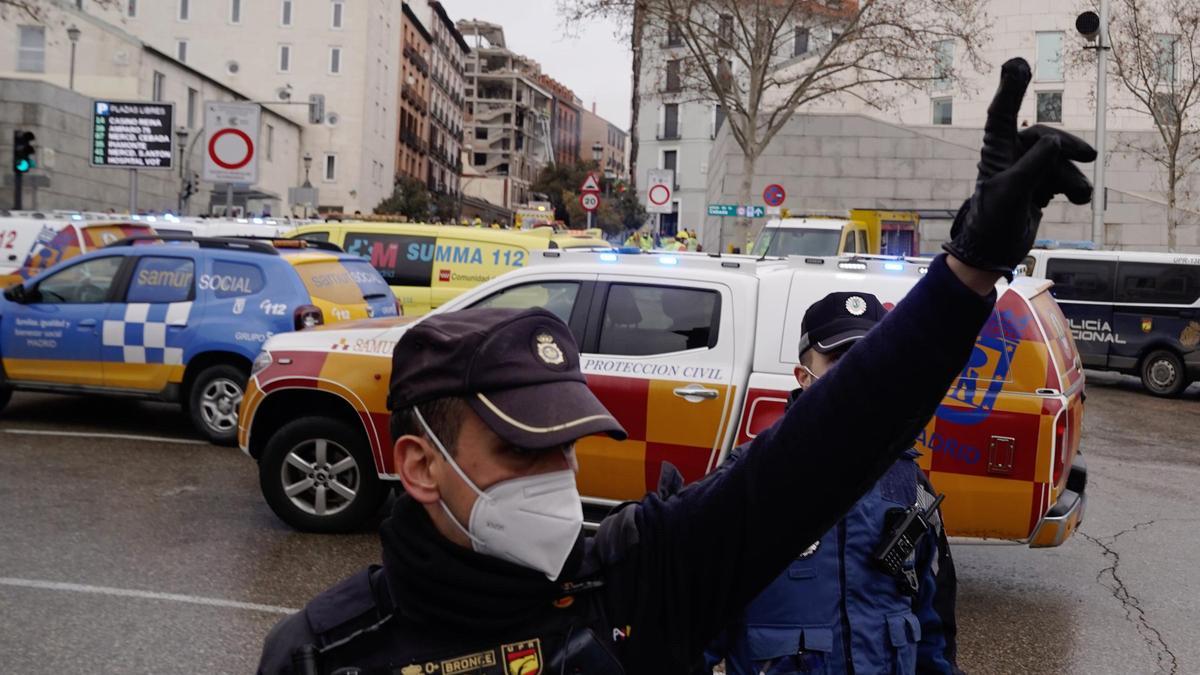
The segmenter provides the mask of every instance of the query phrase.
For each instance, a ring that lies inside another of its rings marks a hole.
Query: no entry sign
[[[251,184],[257,181],[258,157],[257,141],[261,110],[258,104],[247,103],[205,102],[205,127],[207,131],[203,175],[204,181]]]

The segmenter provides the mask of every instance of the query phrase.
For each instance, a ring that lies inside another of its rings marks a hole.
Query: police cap
[[[802,320],[799,352],[800,356],[810,348],[822,354],[848,349],[855,342],[863,337],[883,318],[887,311],[873,294],[859,292],[835,292],[826,296],[809,307]]]
[[[388,410],[400,410],[441,398],[461,397],[495,433],[519,449],[537,450],[569,443],[587,435],[604,433],[621,441],[627,436],[624,429],[589,389],[580,368],[579,350],[569,329],[557,316],[543,309],[476,308],[429,316],[404,333],[394,349],[388,400]]]

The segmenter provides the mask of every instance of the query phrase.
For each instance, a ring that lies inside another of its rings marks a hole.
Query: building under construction
[[[549,122],[553,95],[539,83],[541,69],[538,62],[507,49],[502,27],[493,23],[476,20],[460,20],[456,26],[471,48],[465,70],[466,85],[465,148],[471,167],[487,176],[507,178],[505,207],[527,203],[530,198],[530,187],[544,166],[554,161]]]

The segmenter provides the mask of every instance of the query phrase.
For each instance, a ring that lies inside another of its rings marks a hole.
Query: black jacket
[[[396,518],[384,526],[385,593],[376,585],[326,591],[301,612],[283,620],[266,639],[260,673],[289,672],[291,653],[306,644],[331,645],[330,635],[350,632],[336,620],[358,617],[355,636],[326,654],[341,650],[344,663],[383,658],[395,672],[446,671],[434,656],[471,656],[481,665],[475,672],[508,672],[500,662],[493,671],[487,659],[503,661],[519,641],[538,642],[543,673],[552,660],[551,652],[588,627],[628,673],[686,673],[700,661],[704,650],[725,626],[793,560],[839,520],[914,441],[966,361],[995,301],[995,293],[983,298],[966,287],[949,271],[943,255],[898,306],[806,393],[804,406],[795,406],[750,444],[740,461],[713,479],[699,482],[665,499],[653,493],[606,518],[595,538],[581,539],[557,584],[536,579],[536,573],[445,544],[432,547],[449,562],[409,554],[408,548],[432,548],[422,539],[404,536]],[[479,574],[506,581],[494,594],[482,583],[472,584],[473,592],[454,592],[456,580],[439,578],[451,565],[463,575]],[[510,607],[509,620],[490,612],[475,622],[471,609]],[[442,588],[462,605],[446,609],[430,588]],[[560,597],[571,597],[571,611],[556,615]],[[620,672],[611,668],[594,668],[592,672]],[[419,632],[421,641],[404,639]],[[441,652],[426,648],[435,641]],[[375,640],[382,631],[392,638]]]

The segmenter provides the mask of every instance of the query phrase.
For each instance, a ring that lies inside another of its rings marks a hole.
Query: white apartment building
[[[401,55],[401,0],[119,0],[115,9],[90,9],[86,0],[84,10],[102,13],[154,47],[219,78],[224,83],[263,102],[278,102],[268,107],[303,127],[301,154],[312,157],[310,182],[319,190],[320,210],[328,212],[369,212],[392,192],[397,134],[398,71]],[[325,117],[319,124],[309,124],[309,107],[282,103],[306,103],[312,94],[325,95]]]
[[[174,104],[173,163],[172,170],[138,170],[136,208],[148,211],[176,211],[184,172],[202,171],[204,101],[245,101],[249,93],[239,91],[149,45],[95,13],[65,5],[45,7],[44,24],[13,12],[0,26],[0,142],[11,142],[14,127],[33,132],[37,137],[37,168],[27,177],[26,208],[125,211],[130,205],[131,172],[117,168],[90,166],[92,139],[92,99],[164,102]],[[279,215],[287,210],[287,190],[301,180],[301,125],[269,109],[262,110],[258,182],[236,200],[250,212]],[[188,214],[206,213],[213,202],[224,204],[224,194],[212,198],[212,184],[202,183],[188,201]],[[75,28],[74,76],[72,84],[72,46],[68,30]],[[12,190],[5,190],[0,205],[7,206]]]
[[[462,170],[461,157],[464,138],[465,82],[464,75],[465,61],[469,54],[469,47],[442,3],[437,1],[414,0],[411,4],[432,36],[430,78],[434,84],[430,89],[429,111],[431,120],[429,138],[430,175],[428,180],[430,191],[459,197]]]

